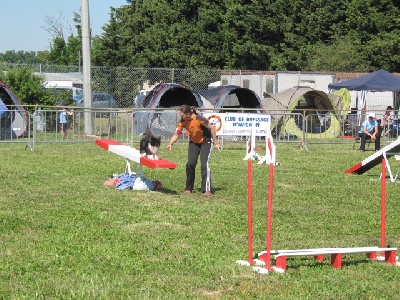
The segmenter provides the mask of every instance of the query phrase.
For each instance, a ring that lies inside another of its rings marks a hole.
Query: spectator
[[[66,106],[66,103],[65,102],[61,102],[60,105],[61,109],[60,114],[60,119],[59,119],[61,135],[62,135],[62,140],[66,140],[67,138],[67,131],[69,127],[68,119],[67,116],[70,115],[70,116],[73,115],[73,111],[72,110],[68,110],[65,106]]]
[[[369,138],[374,141],[375,141],[375,151],[378,151],[380,148],[380,140],[379,125],[377,121],[375,119],[375,114],[371,113],[369,113],[366,120],[362,123],[362,126],[361,131],[362,129],[361,138],[360,151],[365,151],[365,147],[366,141]]]
[[[382,124],[384,129],[382,135],[384,136],[388,135],[393,127],[394,114],[392,106],[388,106],[386,109],[383,120]]]

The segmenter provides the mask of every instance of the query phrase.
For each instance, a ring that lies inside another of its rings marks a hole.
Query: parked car
[[[105,93],[92,93],[93,102],[92,103],[92,108],[116,108],[118,107],[115,99],[112,95]],[[73,97],[73,101],[76,106],[80,107],[84,107],[84,94],[80,94]]]

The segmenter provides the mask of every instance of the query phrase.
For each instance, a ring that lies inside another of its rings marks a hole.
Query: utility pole
[[[89,16],[89,0],[81,0],[81,16],[82,38],[82,48],[83,70],[83,84],[84,106],[84,130],[86,135],[92,135],[92,117],[91,110],[92,104],[91,71],[91,38]]]
[[[78,54],[78,71],[81,72],[81,52],[79,49]]]

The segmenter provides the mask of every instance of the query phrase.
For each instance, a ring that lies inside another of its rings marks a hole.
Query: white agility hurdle
[[[266,136],[266,156],[260,156],[255,150],[255,136],[253,133],[247,145],[247,153],[245,159],[248,160],[248,260],[236,260],[239,265],[253,266],[253,270],[261,274],[267,274],[272,270],[276,272],[283,273],[286,269],[286,261],[288,257],[305,256],[311,256],[320,261],[324,260],[324,256],[331,256],[331,263],[333,268],[342,268],[342,256],[345,254],[366,253],[368,258],[374,260],[385,261],[393,265],[400,266],[397,261],[398,257],[396,256],[397,248],[386,248],[385,235],[385,215],[386,203],[385,199],[386,195],[386,158],[383,153],[379,153],[382,158],[382,200],[381,223],[381,246],[341,248],[322,248],[306,249],[284,250],[271,250],[272,224],[272,200],[275,160],[275,146],[272,138],[270,134]],[[261,162],[269,162],[270,166],[267,218],[266,250],[258,253],[258,258],[253,260],[252,237],[252,162],[250,161],[261,158]],[[271,266],[271,255],[275,260],[275,266]],[[399,144],[395,143],[396,147]]]

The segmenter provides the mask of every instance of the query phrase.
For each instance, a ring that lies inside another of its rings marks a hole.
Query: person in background
[[[362,128],[360,147],[360,151],[365,151],[365,147],[366,141],[369,138],[374,141],[375,141],[375,151],[378,151],[380,148],[380,140],[379,125],[377,121],[375,119],[375,114],[371,113],[369,113],[366,120],[362,123]]]
[[[7,106],[5,104],[1,98],[0,96],[0,116],[5,115],[8,110]]]
[[[177,126],[175,133],[171,138],[169,143],[166,148],[172,151],[172,146],[178,139],[184,127],[189,134],[188,158],[186,166],[186,187],[184,193],[189,194],[193,193],[195,178],[195,171],[199,155],[200,156],[201,168],[201,178],[202,176],[201,190],[204,196],[212,196],[211,172],[209,164],[209,161],[213,147],[220,150],[220,145],[217,139],[215,126],[214,126],[204,117],[198,114],[194,106],[182,105],[179,112],[181,119]]]
[[[8,108],[0,97],[0,127],[6,127],[6,121],[5,123],[6,118],[9,113],[9,112]]]
[[[0,97],[0,140],[8,138],[12,137],[11,136],[11,132],[12,132],[10,127],[12,122],[12,117],[10,112],[8,108]]]
[[[394,114],[392,106],[387,106],[384,116],[382,124],[384,129],[382,135],[384,136],[389,135],[390,131],[393,127]]]
[[[65,102],[61,102],[60,105],[61,108],[59,120],[60,125],[60,129],[62,138],[62,140],[66,140],[67,138],[67,131],[69,127],[68,120],[68,115],[73,115],[73,111],[71,110],[67,110]]]

